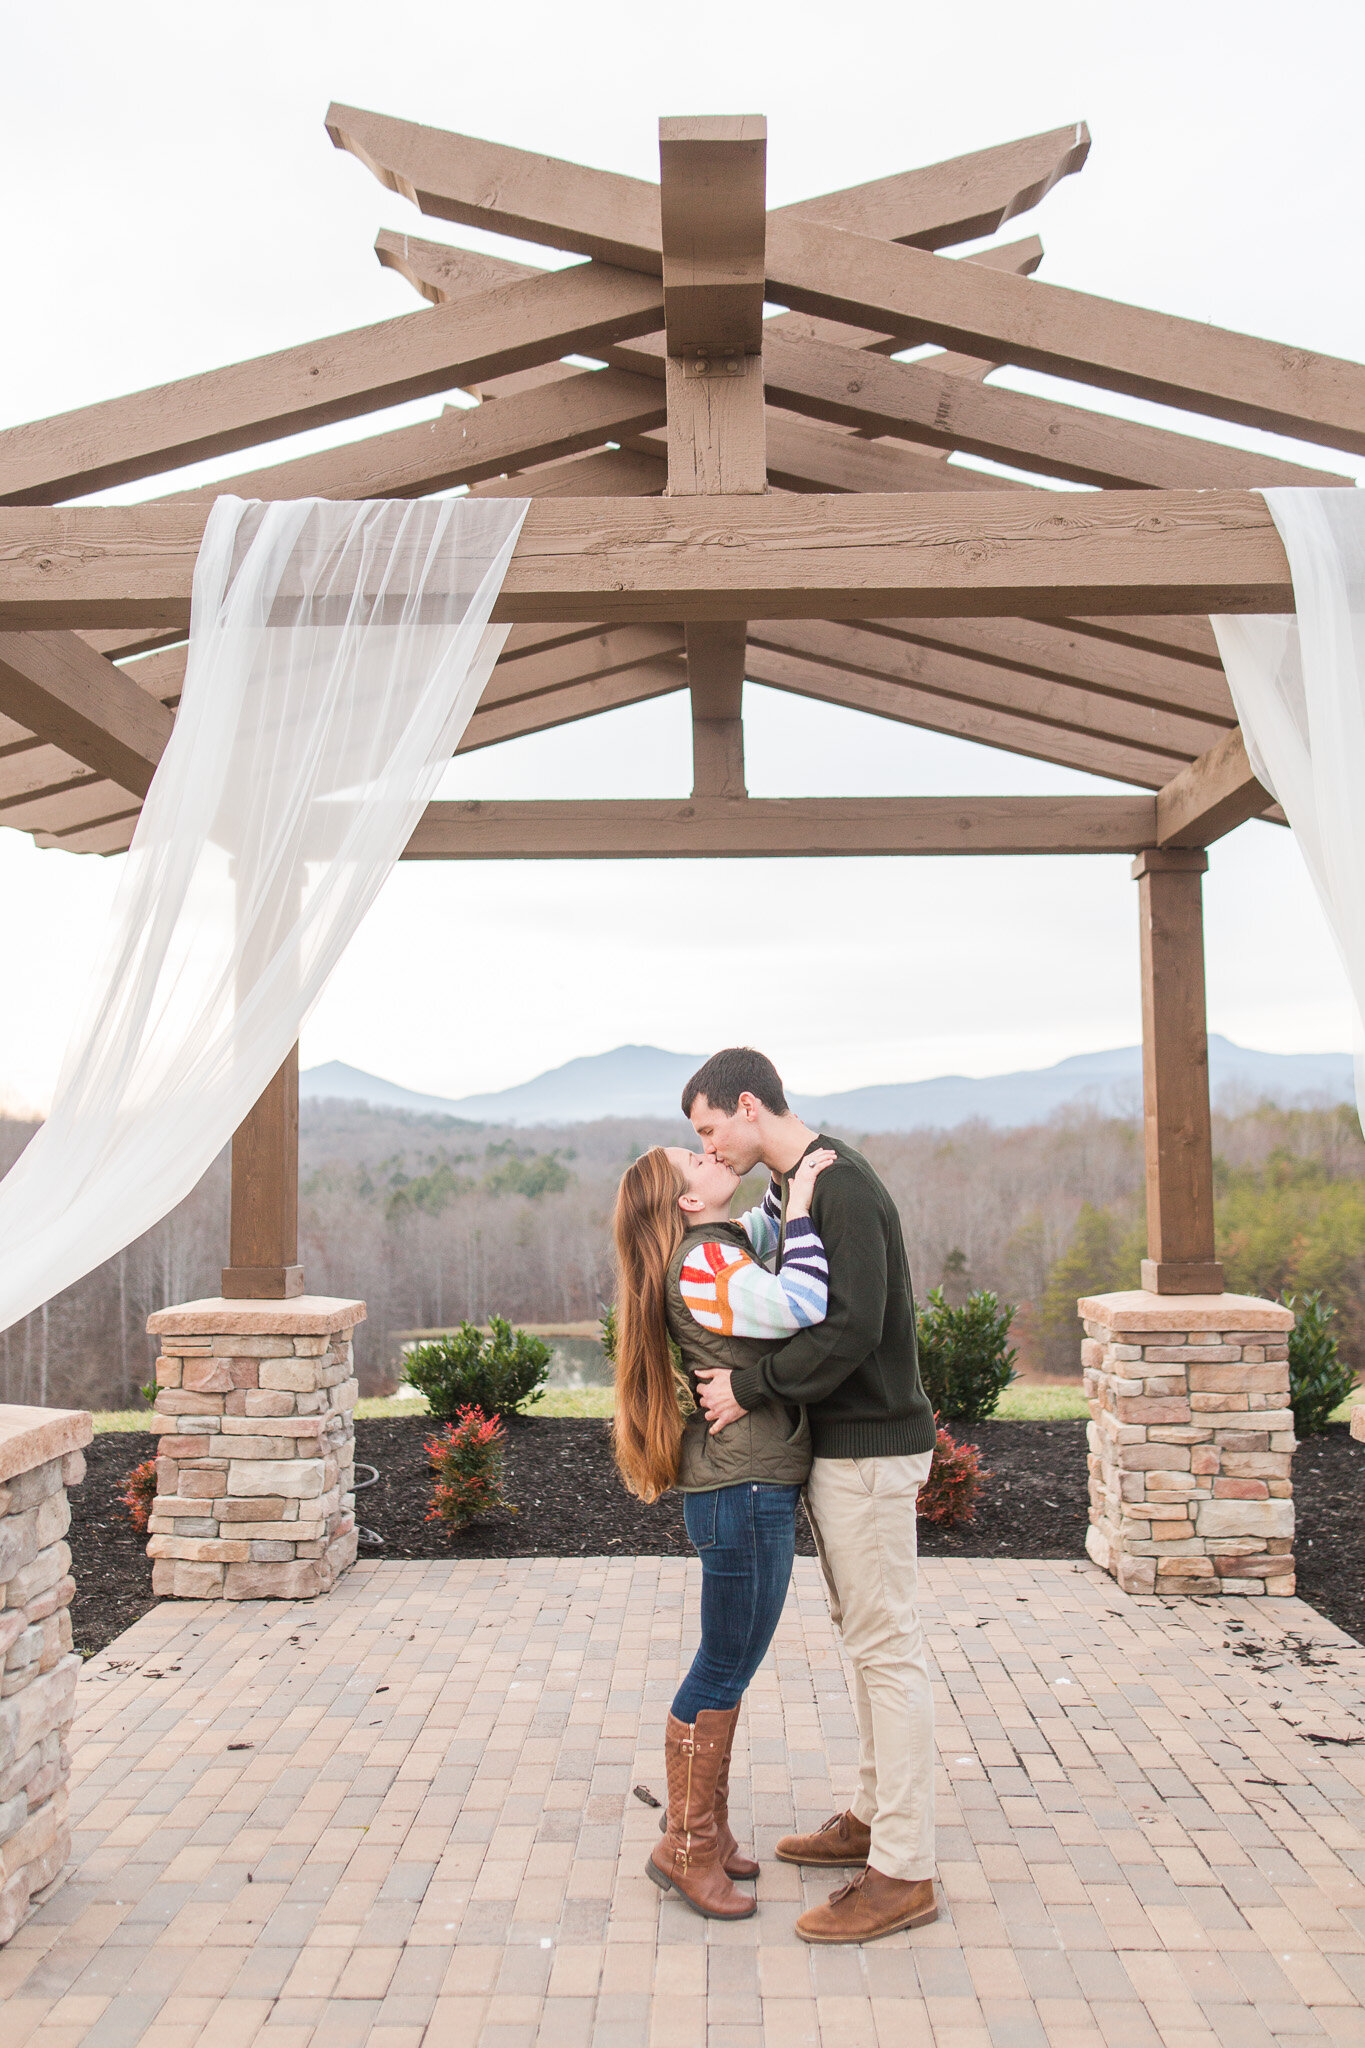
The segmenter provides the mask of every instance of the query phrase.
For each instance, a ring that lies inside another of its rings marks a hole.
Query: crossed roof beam
[[[416,282],[434,309],[0,435],[0,503],[49,504],[318,423],[462,385],[483,403],[180,497],[184,507],[228,487],[249,495],[412,496],[457,485],[548,500],[685,494],[687,458],[701,492],[970,492],[988,527],[1010,485],[943,459],[962,450],[1052,479],[1149,491],[1349,479],[982,384],[992,367],[1012,361],[1355,452],[1365,445],[1365,372],[1027,280],[1042,251],[1034,240],[957,261],[930,253],[997,230],[1085,160],[1084,129],[1063,130],[766,214],[762,210],[759,124],[667,123],[664,206],[657,187],[345,108],[331,110],[332,138],[429,213],[528,238],[589,259],[552,273],[411,238],[381,235],[379,256]],[[689,633],[696,732],[715,741],[711,796],[743,790],[737,687],[743,677],[1156,789],[1156,818],[1186,836],[1266,806],[1245,762],[1206,620],[1151,617],[1151,589],[1133,617],[1106,607],[1046,618],[765,619],[746,643],[735,592],[683,627],[595,621],[518,629],[464,740],[472,748],[687,686]],[[0,821],[39,830],[44,842],[109,851],[125,844],[178,697],[183,650],[110,666],[181,631],[121,606],[126,624],[3,638],[0,687]],[[685,438],[697,405],[745,415],[745,433],[721,432],[739,477],[701,473],[717,460],[714,426]],[[721,383],[677,368],[726,351],[744,366]],[[946,352],[908,365],[886,355],[928,340]],[[1030,594],[1017,586],[987,602],[1020,610]],[[1206,567],[1185,594],[1198,605],[1213,589]],[[583,351],[609,367],[587,372],[562,360]],[[762,321],[764,296],[799,310]],[[1264,594],[1283,570],[1254,568]]]

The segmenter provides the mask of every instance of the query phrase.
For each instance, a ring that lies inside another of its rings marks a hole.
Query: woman
[[[741,1855],[728,1823],[728,1767],[742,1695],[768,1648],[782,1610],[794,1556],[796,1502],[812,1465],[809,1427],[803,1410],[771,1403],[714,1433],[695,1404],[698,1380],[709,1371],[740,1366],[826,1315],[827,1273],[824,1248],[808,1216],[813,1181],[837,1156],[828,1150],[809,1153],[791,1179],[785,1218],[771,1186],[762,1206],[731,1222],[729,1211],[738,1177],[720,1161],[675,1148],[654,1148],[629,1166],[618,1191],[614,1223],[618,1273],[614,1450],[625,1484],[648,1502],[674,1486],[683,1490],[685,1523],[703,1566],[700,1648],[672,1703],[666,1734],[668,1802],[663,1838],[646,1864],[646,1874],[709,1918],[746,1918],[757,1908],[730,1880],[757,1875],[758,1863]],[[684,1422],[672,1345],[677,1347],[694,1406]],[[761,1262],[781,1241],[782,1264],[775,1274]]]

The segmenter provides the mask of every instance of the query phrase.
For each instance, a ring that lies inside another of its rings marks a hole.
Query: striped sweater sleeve
[[[741,1214],[736,1220],[747,1235],[759,1260],[766,1263],[776,1250],[779,1241],[781,1221],[781,1203],[779,1182],[774,1178],[770,1180],[761,1205]]]
[[[821,1321],[826,1314],[828,1277],[824,1246],[808,1217],[788,1220],[782,1271],[774,1275],[732,1242],[707,1241],[692,1248],[680,1272],[680,1290],[694,1319],[704,1328],[736,1337],[781,1339]]]

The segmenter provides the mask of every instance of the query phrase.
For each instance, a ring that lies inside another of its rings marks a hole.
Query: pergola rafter
[[[180,699],[191,576],[207,504],[220,488],[255,497],[413,497],[453,489],[532,500],[495,616],[514,624],[459,750],[463,753],[683,690],[691,705],[694,789],[688,802],[432,804],[407,850],[410,859],[1139,852],[1145,917],[1180,877],[1180,943],[1145,948],[1145,1014],[1158,1062],[1204,1059],[1203,1031],[1155,985],[1196,943],[1199,851],[1247,817],[1279,817],[1250,769],[1206,614],[1291,608],[1289,568],[1259,487],[1350,485],[1320,463],[1233,449],[1199,431],[1203,419],[1254,425],[1329,451],[1365,452],[1365,368],[1039,282],[1036,236],[973,250],[1083,165],[1090,138],[1078,125],[777,209],[765,207],[763,121],[745,116],[664,122],[659,186],[347,107],[332,108],[331,138],[428,215],[513,236],[581,259],[558,271],[386,231],[376,254],[419,290],[427,305],[372,326],[0,433],[0,819],[50,845],[105,854],[125,849]],[[1066,766],[1125,785],[1121,793],[1070,798],[755,800],[744,795],[744,681]],[[251,1197],[252,1177],[288,1174],[297,1075],[287,1066],[247,1124],[235,1161],[233,1289],[298,1285],[290,1188]],[[1208,1175],[1167,1126],[1190,1091],[1153,1085],[1147,1130],[1154,1201],[1153,1284],[1179,1292],[1214,1275],[1208,1189],[1174,1200],[1179,1175]],[[422,396],[457,398],[436,417],[128,508],[63,502]],[[1004,364],[1043,369],[1083,387],[1159,400],[1194,416],[1195,431],[1176,433],[989,383]],[[970,466],[983,458],[1025,475],[1006,479]]]

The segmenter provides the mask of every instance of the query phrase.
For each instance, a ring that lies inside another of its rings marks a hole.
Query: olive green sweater
[[[839,1159],[816,1179],[811,1205],[811,1219],[824,1243],[829,1264],[829,1300],[826,1318],[732,1373],[733,1398],[747,1410],[773,1400],[807,1407],[815,1457],[842,1458],[906,1455],[933,1449],[936,1439],[934,1416],[919,1376],[912,1283],[898,1213],[888,1192],[863,1156],[837,1139],[820,1134],[811,1146],[834,1149]],[[784,1217],[789,1176],[779,1176]]]

